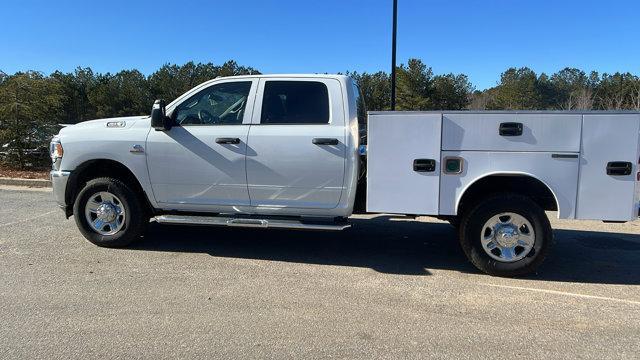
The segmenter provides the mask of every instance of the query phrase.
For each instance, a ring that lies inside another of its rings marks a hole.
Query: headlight
[[[60,159],[63,157],[63,148],[59,138],[56,136],[51,140],[50,147],[50,156],[52,160],[53,163],[55,163]]]

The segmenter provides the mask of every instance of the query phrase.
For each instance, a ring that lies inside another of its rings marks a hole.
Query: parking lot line
[[[60,211],[58,210],[52,210],[29,218],[16,221],[7,223],[4,223],[0,224],[0,227],[8,226],[17,224],[30,221],[48,215],[57,211]]]
[[[523,287],[483,283],[482,285],[493,287],[497,287],[502,288],[544,293],[560,295],[581,298],[619,302],[635,305],[640,305],[640,301],[638,301],[623,299],[607,297],[590,295],[575,293],[544,289]]]

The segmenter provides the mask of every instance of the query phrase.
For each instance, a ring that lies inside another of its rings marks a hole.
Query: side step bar
[[[153,218],[155,221],[161,224],[187,225],[222,226],[238,227],[277,228],[311,230],[338,231],[351,227],[351,225],[347,223],[317,222],[312,222],[295,219],[268,219],[246,218],[215,216],[172,215],[160,215]]]

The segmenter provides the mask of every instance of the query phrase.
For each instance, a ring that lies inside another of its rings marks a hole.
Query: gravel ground
[[[14,169],[4,166],[0,165],[0,177],[14,178],[31,179],[48,179],[49,175],[50,169],[26,170],[18,170]]]
[[[553,221],[557,244],[538,274],[522,279],[503,279],[479,274],[466,260],[457,245],[454,232],[447,224],[427,218],[413,221],[382,216],[354,218],[354,228],[338,233],[255,230],[151,225],[147,236],[130,249],[101,249],[82,239],[72,219],[65,220],[48,191],[2,188],[0,198],[0,358],[30,358],[330,358],[364,359],[381,358],[593,358],[639,358],[640,344],[640,223],[606,224],[595,222]]]

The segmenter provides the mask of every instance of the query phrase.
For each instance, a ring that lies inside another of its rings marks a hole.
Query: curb
[[[48,187],[52,187],[51,181],[43,179],[32,179],[12,178],[0,177],[0,185],[20,186],[33,187],[43,188]]]

